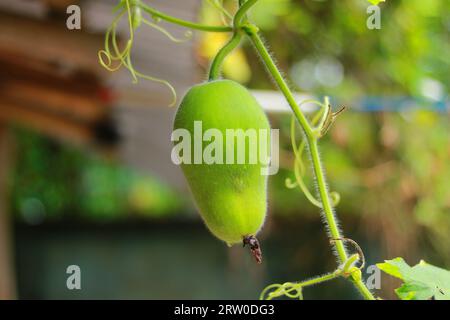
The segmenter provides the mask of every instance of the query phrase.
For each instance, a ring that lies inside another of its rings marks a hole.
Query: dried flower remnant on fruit
[[[245,236],[243,239],[243,246],[244,248],[247,244],[249,246],[252,254],[258,264],[261,264],[262,262],[262,253],[261,248],[259,242],[255,236],[249,235],[251,236]]]

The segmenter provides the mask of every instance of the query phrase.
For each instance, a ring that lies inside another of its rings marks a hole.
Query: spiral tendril
[[[184,39],[178,38],[174,36],[162,26],[158,25],[158,18],[152,17],[154,22],[150,21],[143,16],[144,12],[141,8],[141,0],[121,0],[117,6],[113,10],[116,15],[107,31],[105,35],[104,48],[98,51],[98,55],[99,63],[107,70],[111,72],[118,71],[121,67],[125,67],[129,71],[134,83],[137,83],[139,79],[143,79],[163,84],[169,89],[173,98],[169,106],[175,105],[177,100],[176,92],[174,88],[168,81],[142,73],[136,70],[131,61],[131,56],[134,40],[134,32],[143,24],[157,30],[167,36],[170,41],[177,43],[188,41],[192,38],[192,32],[189,30],[185,32]],[[129,37],[123,49],[120,49],[117,38],[117,27],[124,15],[128,16]]]
[[[312,193],[305,184],[303,177],[305,173],[305,165],[303,161],[303,152],[306,146],[306,142],[304,138],[299,144],[296,140],[296,117],[292,115],[290,129],[291,143],[295,158],[294,165],[294,170],[295,180],[288,178],[284,181],[287,188],[291,189],[299,187],[309,202],[317,207],[322,208],[322,203],[314,197]],[[313,125],[316,125],[323,116],[326,111],[326,105],[318,101],[309,99],[302,101],[299,105],[299,107],[306,103],[311,103],[321,107],[313,117],[311,121]],[[337,206],[340,200],[340,195],[334,191],[330,193],[330,199],[333,206]]]
[[[285,296],[292,299],[296,299],[303,300],[302,284],[300,283],[287,282],[282,284],[273,284],[266,287],[262,292],[260,296],[260,300],[271,300],[280,297]]]

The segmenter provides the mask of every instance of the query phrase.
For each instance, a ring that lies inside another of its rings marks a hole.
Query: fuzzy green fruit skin
[[[204,222],[214,235],[228,244],[242,243],[243,236],[256,235],[264,223],[267,207],[267,176],[261,174],[262,163],[250,164],[246,160],[246,164],[190,164],[180,164],[184,173]],[[224,138],[223,154],[225,159],[226,139],[226,129],[266,129],[268,146],[270,148],[270,127],[267,117],[259,104],[246,88],[235,82],[228,80],[218,80],[197,85],[191,88],[184,97],[176,114],[174,124],[174,130],[181,128],[187,129],[193,138],[194,134],[194,121],[202,121],[203,132],[211,128],[220,130]],[[247,143],[245,150],[247,160],[249,147]],[[194,143],[192,138],[190,150],[194,150]],[[211,142],[203,142],[203,149]]]

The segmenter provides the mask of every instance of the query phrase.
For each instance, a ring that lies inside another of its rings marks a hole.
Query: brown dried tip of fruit
[[[249,246],[252,254],[258,264],[261,264],[262,262],[262,253],[259,242],[255,236],[251,235],[249,236],[244,236],[243,239],[243,246],[244,248],[247,244]]]

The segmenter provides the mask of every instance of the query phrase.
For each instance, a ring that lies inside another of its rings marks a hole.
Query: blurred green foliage
[[[22,129],[16,129],[15,133],[17,145],[17,151],[14,174],[12,181],[12,201],[13,211],[18,214],[20,218],[29,223],[36,224],[46,219],[60,219],[70,217],[82,217],[95,220],[108,220],[116,218],[122,218],[132,214],[156,216],[165,216],[177,212],[184,201],[170,189],[152,177],[138,172],[106,158],[77,148],[61,144],[39,135]]]
[[[325,139],[321,143],[322,159],[326,168],[331,190],[339,192],[341,196],[341,201],[337,209],[341,216],[351,215],[366,226],[368,238],[386,239],[385,249],[389,257],[401,254],[410,259],[428,258],[450,263],[448,253],[450,249],[450,153],[450,123],[448,115],[427,111],[408,111],[401,113],[381,113],[373,114],[349,112],[340,117]],[[277,214],[317,214],[317,209],[310,204],[298,189],[291,190],[284,187],[285,179],[294,176],[292,171],[293,159],[289,144],[289,117],[278,120],[282,127],[284,146],[281,162],[284,167],[280,174],[272,178],[272,187],[270,191],[272,210]],[[427,252],[431,256],[418,255],[417,250],[429,244],[434,249]],[[310,175],[306,180],[312,190],[314,185]]]
[[[370,30],[366,23],[369,16],[367,9],[371,4],[364,0],[260,0],[249,14],[254,22],[261,28],[268,45],[272,48],[279,66],[290,78],[293,86],[300,90],[339,97],[348,101],[370,95],[396,95],[400,94],[442,100],[447,96],[450,86],[449,76],[450,64],[450,38],[449,1],[433,0],[402,0],[382,2],[379,4],[381,15],[381,29]],[[249,44],[246,48],[247,61],[253,73],[249,86],[259,88],[271,88],[271,84]],[[205,5],[209,23],[216,14],[216,22],[220,24],[220,19],[213,7]],[[229,0],[225,2],[230,11],[236,10],[233,5],[235,1]]]

